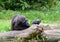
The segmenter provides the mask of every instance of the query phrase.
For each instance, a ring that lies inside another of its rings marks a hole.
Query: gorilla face
[[[28,20],[22,20],[24,21],[20,21],[16,24],[21,27],[27,27],[27,28],[31,26],[29,25]]]
[[[23,22],[22,20],[22,25],[28,27],[30,26],[28,22],[28,20],[24,20]]]

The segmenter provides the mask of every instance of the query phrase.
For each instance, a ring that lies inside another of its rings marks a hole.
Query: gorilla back
[[[17,14],[14,16],[13,15],[11,26],[11,30],[23,30],[29,28],[30,26],[27,19],[25,19],[27,18],[21,15]]]

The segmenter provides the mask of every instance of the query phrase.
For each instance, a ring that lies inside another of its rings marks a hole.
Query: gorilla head
[[[41,20],[40,19],[36,19],[35,21],[34,19],[32,24],[40,24]]]
[[[17,14],[14,16],[13,15],[11,26],[11,30],[22,30],[26,29],[30,27],[30,23],[29,25],[27,18],[24,16]],[[32,24],[38,24],[42,21],[39,19],[35,19],[37,20],[34,20]]]
[[[17,14],[14,16],[13,15],[12,21],[11,30],[23,30],[29,28],[30,26],[27,19],[25,19],[27,18],[21,15]]]

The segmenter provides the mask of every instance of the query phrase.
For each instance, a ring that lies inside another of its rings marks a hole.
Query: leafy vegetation
[[[1,8],[6,9],[17,10],[21,10],[33,8],[35,7],[35,8],[39,6],[40,7],[47,7],[48,5],[49,8],[54,5],[54,3],[57,1],[55,0],[0,0],[0,8],[3,9]]]

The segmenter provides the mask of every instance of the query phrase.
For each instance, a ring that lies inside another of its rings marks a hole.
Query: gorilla
[[[26,17],[18,14],[17,14],[13,16],[11,24],[11,28],[12,32],[14,30],[22,30],[26,29],[30,27],[30,25]],[[32,24],[39,24],[41,21],[39,19],[35,19],[37,20],[34,20]]]
[[[14,16],[13,15],[11,26],[11,30],[22,30],[26,29],[30,27],[30,24],[29,24],[27,19],[25,19],[27,18],[21,15],[17,14]]]
[[[41,21],[40,19],[35,19],[37,20],[33,20],[32,24],[38,24],[39,25]]]

